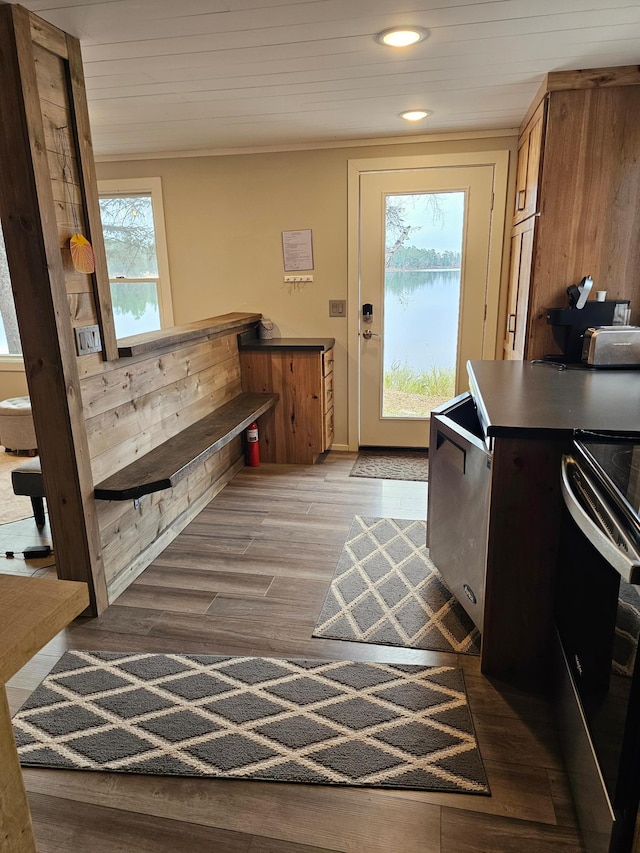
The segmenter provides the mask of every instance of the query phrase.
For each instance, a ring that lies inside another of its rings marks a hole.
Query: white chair
[[[4,446],[6,450],[15,451],[26,451],[30,453],[35,453],[37,449],[37,443],[33,421],[30,400],[28,396],[4,399],[0,404],[0,444]]]

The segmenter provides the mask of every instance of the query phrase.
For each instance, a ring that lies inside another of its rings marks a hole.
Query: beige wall
[[[28,395],[28,391],[25,373],[23,368],[15,369],[4,368],[0,373],[0,401],[11,397]]]
[[[335,445],[347,444],[347,320],[328,317],[328,300],[347,299],[347,161],[371,157],[395,157],[503,149],[512,152],[511,167],[515,162],[516,136],[497,137],[272,153],[97,163],[98,179],[161,176],[162,182],[175,321],[177,325],[231,311],[257,311],[274,320],[281,336],[336,337],[335,393]],[[314,252],[314,282],[292,292],[283,282],[282,230],[312,228]],[[17,375],[2,373],[0,377],[0,398],[10,395],[3,392],[5,378]]]
[[[175,324],[179,324],[231,311],[258,311],[274,320],[282,336],[336,337],[335,391],[336,445],[347,444],[347,320],[328,318],[328,300],[347,299],[347,161],[369,157],[395,157],[475,151],[504,150],[512,151],[511,164],[515,164],[516,136],[499,137],[409,144],[174,159],[97,163],[98,179],[160,176],[162,180]],[[314,282],[291,292],[283,282],[282,230],[312,228],[314,253]]]

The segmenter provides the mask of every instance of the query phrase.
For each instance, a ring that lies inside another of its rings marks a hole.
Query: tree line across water
[[[439,252],[434,249],[424,249],[413,246],[401,246],[396,249],[388,260],[387,268],[394,270],[419,270],[442,269],[459,269],[461,262],[461,253],[450,250]]]

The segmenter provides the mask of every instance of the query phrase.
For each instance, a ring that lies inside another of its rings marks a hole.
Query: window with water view
[[[121,338],[161,328],[160,301],[160,281],[156,248],[156,236],[151,193],[124,195],[120,194],[106,195],[99,198],[112,299],[116,337]],[[0,228],[0,356],[20,356],[22,351],[3,236]]]
[[[456,365],[458,342],[461,269],[465,192],[441,192],[386,196],[385,224],[384,315],[383,417],[428,417],[432,409],[455,395]]]
[[[100,208],[112,299],[116,337],[120,338],[161,328],[159,297],[159,279],[155,232],[151,193],[138,195],[105,195],[100,197]]]

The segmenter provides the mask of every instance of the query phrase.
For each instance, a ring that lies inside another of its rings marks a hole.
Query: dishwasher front
[[[491,454],[487,448],[472,396],[468,391],[434,410],[431,415],[430,430],[428,501],[427,520],[427,541],[430,557],[451,590],[481,633],[483,629],[484,595],[491,479]]]

